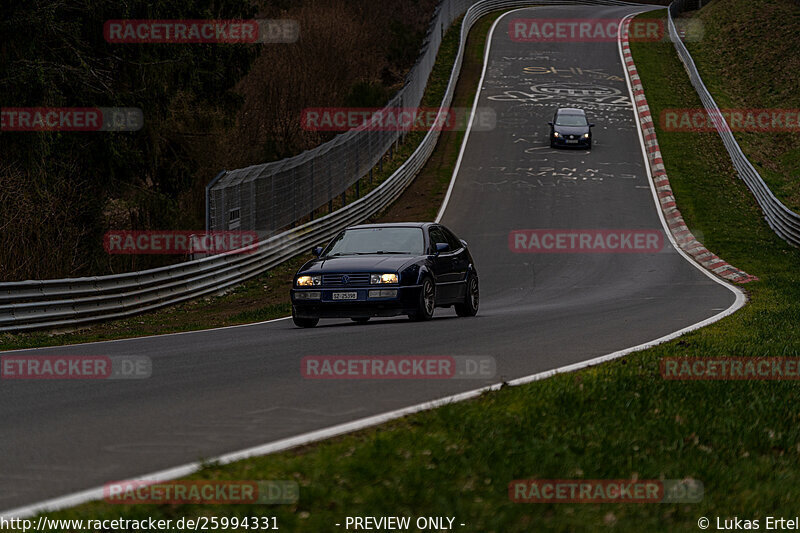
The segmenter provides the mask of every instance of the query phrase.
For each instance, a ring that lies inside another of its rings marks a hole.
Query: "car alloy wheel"
[[[465,300],[463,304],[455,304],[455,310],[458,316],[467,317],[476,315],[479,307],[479,285],[477,275],[471,274],[467,281]]]
[[[431,319],[433,315],[435,307],[435,286],[430,278],[427,277],[423,279],[420,296],[416,312],[408,317],[412,319],[412,320],[423,321]]]

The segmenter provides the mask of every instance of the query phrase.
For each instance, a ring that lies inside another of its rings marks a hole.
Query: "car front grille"
[[[370,273],[346,273],[344,274],[324,274],[322,277],[322,284],[326,287],[337,287],[368,286],[370,283]],[[347,277],[347,283],[343,278]]]

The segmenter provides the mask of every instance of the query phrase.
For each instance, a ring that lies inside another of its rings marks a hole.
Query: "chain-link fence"
[[[378,164],[382,157],[408,132],[396,127],[394,131],[376,131],[372,128],[362,127],[338,135],[328,142],[294,157],[274,162],[223,172],[207,186],[207,230],[231,230],[236,229],[257,231],[263,239],[292,224],[339,197]],[[430,25],[419,57],[407,76],[403,87],[386,106],[385,110],[419,107],[444,34],[453,21],[464,13],[475,0],[443,0],[436,9]]]
[[[39,329],[73,327],[104,320],[117,319],[158,309],[222,291],[253,277],[314,246],[328,241],[342,229],[360,222],[380,211],[397,199],[427,161],[437,142],[440,130],[431,128],[409,158],[382,183],[363,197],[334,212],[258,242],[251,253],[223,253],[160,268],[107,276],[0,283],[0,333]],[[452,102],[456,82],[459,76],[469,29],[482,16],[495,10],[518,8],[530,5],[531,0],[446,0],[434,20],[443,21],[443,11],[451,21],[458,17],[457,7],[466,7],[474,3],[466,14],[461,31],[458,53],[440,106],[446,109]],[[619,0],[535,0],[535,5],[631,5]],[[439,32],[439,40],[445,31],[443,26]]]

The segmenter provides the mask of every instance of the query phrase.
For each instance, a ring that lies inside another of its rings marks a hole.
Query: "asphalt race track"
[[[415,324],[404,319],[379,319],[362,326],[349,321],[322,321],[315,330],[298,330],[290,320],[201,332],[20,352],[47,355],[145,355],[153,359],[152,378],[140,380],[0,380],[0,509],[9,509],[218,455],[588,359],[650,341],[718,314],[732,305],[736,295],[710,279],[671,248],[652,254],[523,254],[509,251],[508,232],[520,229],[662,229],[647,176],[616,42],[590,43],[518,43],[508,37],[508,21],[514,17],[619,18],[642,8],[576,6],[529,8],[504,15],[495,28],[478,105],[496,110],[497,128],[472,132],[442,221],[468,242],[478,265],[482,290],[479,316],[459,319],[451,309],[438,309],[433,321]],[[423,380],[304,380],[299,361],[306,355],[490,355],[497,360],[497,376],[491,379]],[[595,123],[593,151],[550,149],[547,123],[557,106],[583,107]]]

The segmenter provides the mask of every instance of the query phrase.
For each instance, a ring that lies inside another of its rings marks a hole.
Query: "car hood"
[[[405,255],[366,255],[364,256],[346,256],[327,258],[320,258],[309,262],[300,270],[304,273],[326,273],[349,272],[386,272],[399,271],[409,264],[414,262],[419,256]]]
[[[560,134],[565,135],[581,135],[589,132],[589,126],[554,126],[554,130]]]

